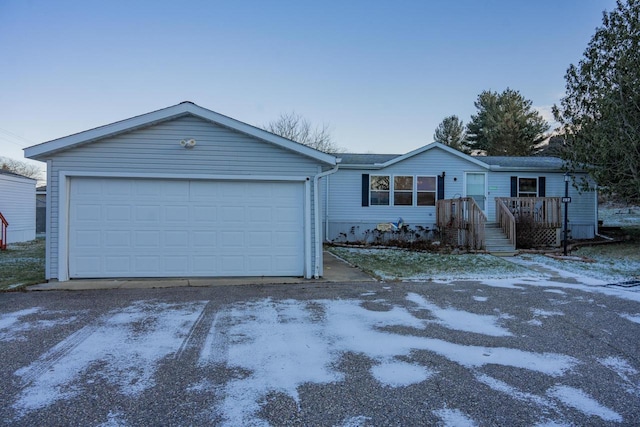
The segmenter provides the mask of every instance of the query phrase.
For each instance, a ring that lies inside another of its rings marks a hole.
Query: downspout
[[[320,277],[320,266],[322,249],[321,228],[321,222],[319,216],[319,179],[337,172],[338,170],[340,159],[337,159],[336,165],[331,169],[314,176],[313,186],[314,194],[314,212],[315,240],[316,244],[315,251],[315,259],[314,278],[317,279]],[[327,198],[328,194],[326,194]]]

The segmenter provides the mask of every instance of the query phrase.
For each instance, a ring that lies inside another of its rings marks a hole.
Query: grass
[[[368,273],[385,280],[419,280],[452,279],[469,279],[481,276],[487,278],[502,278],[511,277],[515,275],[531,273],[528,269],[514,264],[497,257],[480,254],[451,255],[422,252],[416,252],[400,249],[367,249],[336,247],[329,247],[328,250]]]
[[[13,290],[18,290],[32,284],[43,283],[45,279],[44,267],[45,261],[45,238],[39,238],[29,242],[9,244],[6,251],[0,251],[0,291]]]
[[[478,254],[451,255],[410,251],[401,249],[368,249],[337,247],[329,247],[328,250],[368,273],[384,280],[418,280],[492,278],[502,278],[536,274],[531,270],[496,257]],[[588,258],[596,262],[587,262],[572,260],[557,260],[541,255],[524,254],[521,258],[590,277],[614,280],[640,278],[640,207],[617,207],[603,206],[599,212],[599,217],[604,220],[605,225],[621,227],[621,234],[630,240],[623,243],[581,247],[573,251],[572,255]]]

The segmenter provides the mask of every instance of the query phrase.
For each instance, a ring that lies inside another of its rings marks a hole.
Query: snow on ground
[[[443,423],[444,427],[475,427],[478,425],[476,422],[461,411],[456,409],[443,408],[439,410],[433,411],[433,414],[437,416]]]
[[[436,322],[448,328],[458,330],[493,336],[508,336],[513,335],[508,330],[498,325],[499,316],[481,315],[451,308],[443,309],[428,301],[422,296],[415,293],[408,293],[407,300],[412,302],[422,309],[427,310],[438,319]]]
[[[217,406],[210,412],[225,425],[265,425],[258,413],[270,393],[282,393],[300,404],[299,388],[306,384],[327,384],[345,382],[345,374],[339,368],[341,358],[347,353],[361,354],[371,360],[370,375],[383,387],[400,388],[431,380],[441,374],[432,366],[424,366],[411,357],[416,350],[428,351],[469,370],[478,382],[496,392],[553,413],[562,413],[564,407],[571,407],[587,416],[613,422],[622,422],[622,416],[579,389],[561,383],[582,362],[566,354],[527,351],[507,346],[467,345],[424,336],[424,331],[436,324],[440,327],[504,340],[517,339],[511,331],[499,323],[504,316],[478,314],[452,307],[442,307],[411,291],[406,297],[408,307],[387,303],[387,310],[372,310],[365,307],[361,299],[298,301],[266,298],[226,305],[216,312],[199,352],[198,364],[201,369],[222,368],[243,374],[233,376],[223,384],[214,384],[205,380],[189,385],[184,392],[212,394]],[[202,321],[206,300],[182,304],[169,304],[151,300],[138,302],[114,311],[71,335],[30,364],[14,372],[25,387],[12,407],[23,414],[75,396],[82,391],[77,381],[100,361],[100,369],[91,374],[116,386],[124,396],[136,397],[154,385],[154,375],[162,358],[179,355],[195,325]],[[488,367],[513,367],[554,379],[554,385],[537,395],[486,374],[481,368]],[[616,374],[624,389],[636,396],[640,395],[637,371],[625,360],[612,356],[599,359],[599,363]],[[478,425],[473,419],[458,409],[446,407],[432,412],[447,426]],[[0,329],[15,326],[21,319],[37,312],[38,308],[5,314],[0,317]],[[585,290],[594,289],[581,283],[560,283],[532,278],[540,286],[567,286]],[[359,414],[344,420],[343,426],[369,425],[369,418]],[[112,412],[104,426],[119,425],[126,417],[122,413]],[[531,308],[534,317],[563,316],[562,312]],[[555,420],[546,420],[542,425],[563,425]],[[491,287],[493,281],[507,279],[490,279],[483,282]],[[618,289],[602,288],[610,292],[625,292]]]
[[[37,313],[41,309],[38,307],[34,307],[32,308],[26,309],[10,313],[0,314],[0,331],[9,331],[15,324],[19,322],[21,318],[29,315]]]
[[[271,391],[281,392],[298,401],[298,387],[306,383],[324,384],[343,381],[343,374],[334,368],[342,355],[348,352],[363,354],[373,360],[371,375],[384,386],[401,387],[425,381],[437,373],[425,367],[397,359],[403,356],[408,356],[415,350],[428,350],[468,368],[478,368],[489,364],[515,367],[537,372],[553,377],[561,377],[579,362],[570,356],[552,353],[536,353],[513,348],[463,345],[439,339],[390,332],[385,328],[392,327],[423,329],[430,323],[416,317],[404,308],[394,307],[387,311],[374,311],[363,308],[359,300],[317,300],[305,303],[291,300],[275,302],[269,299],[246,303],[238,303],[220,313],[211,328],[199,361],[201,366],[223,363],[229,368],[249,371],[249,376],[230,380],[224,387],[224,400],[218,413],[222,415],[225,425],[252,425],[260,423],[256,415],[260,408],[260,403]],[[481,326],[443,322],[443,326],[491,336],[510,336],[510,331],[495,325],[495,316],[480,316],[453,310],[464,317],[476,319]],[[418,295],[409,295],[410,300],[420,302],[425,310],[434,310],[433,315],[446,317],[453,313],[421,301]]]
[[[13,312],[0,314],[0,341],[25,340],[24,333],[36,329],[40,330],[45,329],[52,328],[59,325],[72,323],[77,317],[68,313],[60,313],[52,311],[44,312],[40,307],[35,307]],[[28,320],[28,317],[37,313],[41,315],[53,315],[55,318],[51,320],[39,319],[35,321]],[[62,317],[58,316],[62,314]]]
[[[24,384],[24,389],[13,406],[19,413],[45,407],[59,400],[69,398],[78,394],[80,390],[70,385],[97,361],[103,361],[105,365],[100,374],[106,380],[119,387],[123,394],[133,396],[137,395],[154,384],[153,378],[157,362],[166,356],[178,351],[184,338],[204,307],[204,301],[185,305],[169,304],[150,301],[141,301],[121,310],[116,311],[94,324],[86,326],[59,343],[30,365],[22,368],[15,372]]]
[[[603,205],[598,208],[598,219],[603,221],[603,226],[631,226],[640,225],[640,206],[625,206]]]
[[[571,387],[562,385],[558,385],[547,391],[548,395],[558,399],[567,405],[572,407],[580,411],[589,416],[596,416],[605,421],[623,422],[622,416],[600,404],[581,390]]]

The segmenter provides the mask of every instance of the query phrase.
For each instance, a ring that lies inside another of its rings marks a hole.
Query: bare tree
[[[4,170],[37,180],[40,180],[42,176],[42,170],[38,165],[32,164],[6,157],[0,157],[0,169]]]
[[[326,153],[336,153],[345,151],[333,141],[328,124],[324,124],[320,127],[313,127],[311,123],[302,116],[294,112],[281,114],[278,119],[270,122],[263,128],[267,131]]]

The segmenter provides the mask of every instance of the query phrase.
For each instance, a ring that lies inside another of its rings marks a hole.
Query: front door
[[[465,173],[466,181],[466,189],[465,187],[467,197],[472,197],[481,209],[486,213],[486,173]]]

